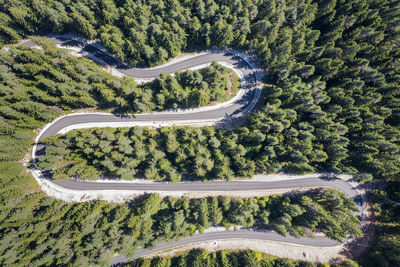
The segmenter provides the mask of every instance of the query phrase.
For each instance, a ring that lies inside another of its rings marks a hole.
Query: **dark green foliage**
[[[212,179],[218,178],[229,179],[235,176],[246,176],[250,177],[254,174],[255,168],[254,163],[248,159],[247,152],[242,144],[235,142],[238,138],[232,140],[232,134],[226,131],[216,130],[212,127],[198,128],[164,128],[160,131],[136,127],[129,129],[121,129],[103,128],[92,130],[73,131],[63,136],[53,137],[48,140],[49,143],[46,148],[46,155],[40,158],[39,167],[44,169],[53,170],[54,179],[75,176],[88,179],[97,179],[99,174],[111,177],[120,177],[124,179],[142,178],[178,182],[183,175],[189,178]]]
[[[161,266],[165,267],[174,266],[205,266],[226,267],[230,266],[241,267],[281,266],[278,258],[258,252],[246,250],[241,251],[229,250],[214,252],[210,253],[203,250],[190,250],[192,251],[184,252],[172,257],[162,258],[158,257],[151,259],[137,259],[123,266],[142,267],[147,266]],[[293,266],[302,266],[300,262],[284,259]],[[317,267],[317,264],[311,264],[310,267]],[[161,261],[164,264],[158,265]]]
[[[183,72],[177,72],[174,77],[162,73],[159,78],[150,83],[140,87],[130,94],[118,96],[116,98],[128,99],[132,99],[133,103],[130,105],[122,106],[118,109],[124,112],[139,112],[155,110],[160,110],[174,108],[191,108],[205,106],[213,102],[222,102],[234,97],[240,87],[240,83],[239,79],[234,72],[221,66],[214,62],[210,67],[205,68],[195,71],[190,70]],[[151,98],[147,97],[151,94]]]
[[[343,172],[353,174],[362,182],[377,178],[399,180],[399,80],[399,4],[395,1],[380,0],[336,1],[317,0],[311,1],[136,1],[91,0],[87,1],[33,0],[29,1],[2,1],[0,8],[0,44],[12,43],[32,33],[74,32],[92,39],[99,38],[110,51],[132,65],[155,65],[175,56],[183,49],[223,46],[257,50],[262,66],[269,72],[265,99],[258,111],[250,117],[248,125],[231,132],[217,130],[210,134],[208,128],[190,130],[166,130],[149,137],[148,130],[136,129],[137,140],[123,139],[94,138],[104,150],[97,163],[88,142],[74,144],[75,171],[68,165],[71,174],[77,174],[80,166],[93,166],[78,174],[88,178],[97,177],[99,171],[128,178],[144,173],[147,178],[179,181],[181,173],[202,178],[206,176],[228,179],[234,176],[250,176],[255,172],[275,172],[280,170],[299,173],[318,171]],[[115,251],[130,255],[135,245],[152,244],[154,237],[147,232],[160,221],[150,222],[147,213],[157,212],[148,208],[136,209],[126,218],[127,207],[119,209],[101,202],[67,205],[33,192],[28,186],[29,180],[14,163],[1,162],[1,198],[2,202],[0,232],[2,265],[67,265],[109,264],[110,254]],[[130,79],[120,80],[99,71],[96,65],[86,60],[68,57],[47,45],[46,53],[13,47],[9,53],[2,50],[0,60],[0,160],[21,160],[32,142],[33,130],[58,116],[61,110],[88,107],[142,111],[156,109],[165,101],[156,91],[142,90]],[[367,262],[374,266],[398,266],[398,206],[385,204],[375,208],[382,213],[376,244]],[[203,201],[197,204],[199,223],[207,224],[222,219],[214,203],[207,216]],[[60,141],[46,151],[63,159],[65,151],[57,151],[56,147],[68,146]],[[251,225],[252,217],[248,214],[233,219]],[[204,264],[201,253],[190,256],[190,261]],[[276,224],[275,228],[282,232],[300,232]],[[121,155],[137,153],[137,158],[129,157],[127,162],[121,162]],[[183,131],[185,136],[166,136],[168,131]],[[269,225],[270,215],[265,212],[260,220]],[[169,101],[170,108],[189,103]],[[54,168],[56,162],[46,158],[47,168]],[[136,91],[135,98],[116,97],[132,94],[131,87]],[[136,227],[135,236],[129,236],[131,227]],[[173,231],[162,237],[171,238],[177,233]],[[63,169],[54,174],[62,179]],[[120,144],[117,148],[108,146],[111,142]],[[78,146],[87,147],[85,156]],[[203,103],[202,93],[195,103]],[[118,163],[125,166],[118,174]],[[89,97],[92,89],[98,97]],[[139,163],[147,168],[136,170]],[[153,97],[156,101],[142,101]],[[133,110],[130,105],[137,99]],[[329,232],[335,239],[338,234]],[[182,148],[190,153],[181,153]]]
[[[124,265],[125,266],[137,267],[158,266],[166,267],[175,266],[203,266],[226,267],[230,266],[239,267],[288,267],[340,267],[351,266],[358,267],[357,263],[349,260],[341,264],[336,264],[330,265],[326,263],[322,264],[317,264],[309,262],[297,261],[284,258],[279,258],[271,256],[270,255],[254,251],[244,250],[226,250],[214,252],[209,252],[196,249],[170,257],[163,258],[159,257],[156,257],[152,259],[137,259]]]
[[[381,266],[385,267],[394,266],[400,266],[400,213],[399,182],[390,182],[385,190],[378,190],[370,197],[376,218],[376,237],[372,246],[368,251],[366,256],[362,261],[363,266],[369,267],[376,266]]]
[[[1,6],[0,11],[1,26],[0,31],[0,45],[18,40],[22,36],[32,33],[40,32],[46,34],[50,33],[74,32],[92,39],[99,37],[103,44],[113,53],[134,66],[145,65],[156,65],[176,56],[185,48],[191,48],[215,45],[222,47],[236,44],[244,45],[251,30],[250,21],[256,19],[259,7],[251,2],[225,3],[210,1],[185,2],[173,1],[124,1],[102,0],[73,2],[36,0],[27,2],[18,1],[14,2],[8,1]]]
[[[400,203],[400,181],[392,181],[387,184],[387,188],[386,189],[388,197],[393,201],[398,202]]]
[[[12,42],[17,38],[33,32],[75,32],[90,38],[99,37],[110,51],[133,65],[153,65],[175,56],[186,47],[231,46],[256,50],[269,75],[269,81],[275,85],[267,91],[265,104],[252,118],[248,127],[252,137],[244,146],[251,161],[241,162],[239,169],[246,165],[250,171],[240,174],[234,170],[236,175],[248,176],[255,172],[274,172],[283,168],[287,172],[303,173],[317,171],[360,173],[359,181],[367,181],[374,177],[397,178],[400,167],[397,159],[399,152],[399,67],[397,63],[399,48],[396,44],[399,32],[398,22],[399,8],[388,1],[360,1],[348,3],[344,1],[307,1],[280,3],[273,1],[248,2],[190,1],[183,2],[115,1],[110,0],[82,1],[70,3],[54,0],[47,4],[42,0],[29,2],[7,2],[1,7],[3,27],[0,34],[3,43]],[[207,84],[199,82],[197,71],[185,81],[164,77],[149,90],[148,86],[138,87],[129,79],[117,82],[109,75],[87,75],[94,68],[81,65],[76,58],[68,74],[60,66],[56,71],[50,57],[19,51],[12,68],[20,76],[27,72],[26,78],[32,80],[39,89],[32,92],[32,97],[46,105],[57,105],[67,109],[95,106],[129,112],[139,112],[169,108],[198,106],[212,100],[220,100],[226,86],[221,81],[214,92],[207,91]],[[1,107],[0,112],[1,117],[22,120],[34,129],[34,123],[22,117],[9,108]],[[265,136],[278,138],[278,143],[262,141]],[[189,79],[192,86],[199,90],[192,91],[186,89]],[[12,131],[8,124],[0,127],[4,131]],[[5,69],[10,82],[14,81],[12,74]],[[60,54],[49,48],[53,57]],[[70,79],[79,81],[71,86]],[[87,96],[96,93],[94,100]],[[206,82],[210,85],[219,79]]]
[[[241,145],[232,154],[242,155],[230,170],[226,170],[228,153],[222,153],[224,170],[218,177],[250,176],[255,172],[275,172],[281,170],[298,173],[321,171],[356,174],[359,181],[366,182],[373,178],[399,178],[400,165],[398,160],[400,135],[399,130],[399,67],[397,63],[399,48],[395,45],[398,35],[397,18],[400,9],[386,1],[355,1],[354,2],[338,1],[289,2],[281,5],[273,1],[251,3],[247,1],[235,3],[197,1],[165,3],[131,2],[100,1],[99,6],[113,11],[107,12],[83,1],[78,4],[71,4],[61,13],[59,32],[74,30],[88,37],[99,36],[110,51],[133,64],[162,62],[167,57],[175,56],[182,48],[194,46],[228,45],[257,51],[263,65],[268,72],[268,82],[274,85],[266,87],[265,100],[259,111],[252,115],[248,125],[231,134],[219,134],[209,142],[219,144],[218,136],[223,135]],[[117,83],[110,77],[104,78],[92,77],[94,90],[102,108],[139,112],[174,107],[189,107],[220,99],[222,91],[204,93],[205,84],[199,82],[199,73],[195,72],[182,82],[177,78],[162,77],[160,81],[152,84],[152,91],[148,86],[137,87],[128,79]],[[44,22],[49,19],[32,7],[35,20],[27,19],[31,14],[19,14],[11,3],[5,12],[20,24],[9,27],[21,29],[23,34],[35,29],[34,21]],[[45,103],[61,105],[60,94],[49,89],[54,88],[54,84],[41,76],[37,81],[42,91],[33,92],[36,98]],[[41,72],[39,62],[46,62],[40,57],[22,55],[19,60],[28,60],[33,63],[28,66],[31,72]],[[6,118],[17,116],[10,109],[2,108],[0,114]],[[62,101],[71,101],[80,107],[88,98],[78,101],[69,95]],[[190,79],[198,90],[194,93],[185,88]],[[207,168],[200,168],[195,176],[202,177],[208,172]],[[81,94],[88,88],[80,85],[74,92]],[[57,73],[52,75],[59,78],[51,81],[59,83],[63,78]],[[6,125],[4,131],[11,131]],[[155,176],[149,172],[148,177]]]
[[[191,234],[211,226],[237,224],[267,229],[280,229],[282,234],[290,233],[299,236],[310,235],[314,230],[321,231],[331,238],[340,240],[350,235],[358,237],[361,233],[357,226],[359,222],[352,214],[355,204],[342,193],[334,190],[317,190],[302,193],[296,196],[278,196],[258,198],[236,199],[224,197],[213,197],[200,199],[172,198],[161,199],[159,195],[153,194],[133,203],[112,204],[102,201],[87,203],[66,204],[61,201],[46,197],[43,193],[31,193],[27,190],[21,191],[29,180],[20,175],[21,170],[20,165],[13,163],[9,164],[0,163],[0,170],[2,174],[1,202],[5,204],[0,208],[0,265],[7,265],[88,265],[109,265],[115,252],[131,257],[138,246],[149,247],[161,240],[171,240]],[[192,254],[187,259],[192,262],[206,260],[199,254]],[[252,253],[242,257],[251,262]]]
[[[234,72],[215,63],[198,71],[179,72],[173,77],[165,74],[148,85],[137,85],[132,77],[127,77],[119,79],[101,70],[94,62],[68,55],[64,50],[59,49],[51,42],[42,38],[32,38],[45,49],[32,49],[22,46],[11,47],[8,51],[0,51],[0,160],[17,160],[23,157],[31,143],[34,135],[33,130],[57,117],[62,110],[69,110],[81,108],[90,108],[105,109],[119,113],[129,112],[133,113],[174,108],[192,108],[207,105],[215,101],[224,102],[235,95],[240,86],[239,79]]]
[[[1,54],[0,76],[2,74],[3,86],[0,92],[4,94],[16,90],[14,96],[9,95],[4,99],[12,103],[25,100],[30,102],[20,103],[10,107],[0,106],[0,115],[7,119],[23,119],[23,115],[17,112],[22,111],[37,118],[46,115],[40,112],[43,107],[36,102],[60,107],[65,110],[94,107],[104,109],[110,109],[116,112],[126,112],[133,113],[174,108],[190,108],[208,105],[211,101],[218,101],[222,102],[234,96],[241,85],[234,72],[215,63],[210,66],[197,71],[177,72],[174,77],[164,74],[159,78],[146,85],[137,85],[132,77],[126,77],[119,79],[103,71],[94,63],[85,59],[80,59],[69,55],[64,51],[55,47],[53,43],[41,38],[32,38],[43,47],[45,51],[19,46],[10,48],[9,52]],[[17,83],[14,79],[21,79]]]

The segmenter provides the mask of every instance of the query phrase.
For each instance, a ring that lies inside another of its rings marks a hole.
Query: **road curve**
[[[303,178],[280,181],[237,181],[225,182],[221,181],[202,183],[204,182],[191,182],[174,184],[168,183],[134,184],[136,183],[110,182],[104,183],[86,182],[70,180],[59,180],[52,182],[64,188],[83,191],[88,190],[114,190],[116,195],[121,190],[144,190],[149,193],[181,191],[187,192],[200,191],[207,192],[216,191],[220,192],[245,191],[277,190],[280,189],[295,189],[311,187],[324,187],[335,188],[343,192],[351,198],[355,199],[359,211],[354,214],[361,220],[363,215],[362,197],[361,192],[349,182],[343,179],[321,176],[322,177]],[[334,247],[341,246],[341,243],[323,236],[294,238],[293,236],[283,236],[276,233],[277,232],[251,229],[241,229],[237,231],[226,231],[210,232],[181,238],[177,241],[169,242],[163,241],[157,244],[155,248],[151,249],[139,248],[132,258],[128,259],[123,255],[119,255],[114,258],[113,263],[115,265],[130,261],[132,259],[190,244],[210,241],[232,239],[248,239],[265,240],[285,243],[290,244],[318,247]]]
[[[151,254],[195,243],[231,239],[242,239],[265,240],[288,243],[299,245],[326,247],[340,246],[340,243],[322,236],[317,236],[313,238],[303,237],[299,239],[292,236],[285,237],[271,231],[262,231],[247,229],[240,229],[236,231],[232,231],[210,232],[182,238],[177,241],[169,242],[163,241],[157,244],[156,248],[148,249],[139,248],[131,259],[127,259],[124,255],[119,255],[114,258],[113,265],[116,265],[128,262],[131,260]]]
[[[237,101],[228,106],[210,110],[187,112],[161,112],[124,117],[111,114],[94,113],[88,114],[76,114],[60,117],[45,127],[37,137],[32,154],[33,161],[39,156],[40,139],[76,128],[99,127],[107,126],[114,127],[141,125],[163,126],[172,121],[178,126],[180,122],[185,122],[211,121],[215,122],[222,119],[233,118],[239,114],[250,111],[254,106],[261,91],[261,75],[251,62],[231,51],[213,51],[162,67],[146,69],[131,68],[92,43],[83,41],[57,37],[52,37],[53,41],[62,46],[69,46],[80,47],[83,52],[91,54],[124,74],[143,79],[158,77],[161,72],[171,73],[216,61],[226,62],[242,73],[246,83],[246,93]],[[228,191],[267,190],[321,186],[337,188],[345,193],[350,197],[360,200],[360,192],[347,181],[340,179],[308,178],[300,178],[295,180],[272,182],[249,181],[217,182],[204,183],[200,182],[171,184],[165,183],[139,184],[127,183],[97,183],[68,180],[64,181],[50,181],[65,189],[82,191],[99,190],[114,190],[117,195],[119,190],[146,190],[150,192],[164,191]],[[292,237],[283,237],[274,232],[269,232],[242,229],[238,231],[205,233],[201,235],[197,234],[191,237],[186,237],[172,243],[160,242],[156,248],[149,250],[139,249],[134,256],[134,258],[159,251],[196,242],[220,239],[239,238],[245,238],[269,240],[295,244],[322,247],[336,246],[341,244],[322,236],[311,238],[304,237],[299,239]],[[33,167],[35,172],[32,172],[37,180],[43,179],[41,172]],[[114,259],[114,264],[125,262],[126,258],[120,255]],[[358,207],[362,211],[362,201],[357,201]],[[35,45],[28,40],[23,43],[30,46]],[[362,212],[356,214],[362,216]]]
[[[136,125],[141,126],[150,126],[154,127],[178,125],[191,125],[194,123],[199,126],[206,125],[213,125],[223,121],[227,122],[241,115],[250,111],[255,105],[261,93],[262,87],[262,78],[264,74],[257,66],[252,57],[243,53],[232,50],[211,50],[178,62],[159,67],[144,69],[131,67],[127,65],[101,48],[99,43],[94,43],[83,38],[67,36],[53,35],[48,38],[61,47],[66,47],[73,48],[83,55],[86,55],[102,64],[115,69],[121,73],[134,77],[136,79],[148,79],[157,78],[162,72],[171,74],[176,72],[210,64],[214,61],[223,63],[228,67],[240,74],[242,83],[242,88],[240,97],[233,99],[236,101],[229,101],[209,107],[205,107],[189,110],[178,110],[163,112],[156,112],[148,114],[143,114],[127,115],[123,116],[111,114],[98,113],[84,114],[74,114],[60,118],[56,121],[45,131],[41,133],[39,140],[60,132],[64,133],[69,130],[74,126],[80,128],[97,126],[98,127],[131,127]],[[35,43],[29,40],[26,40],[20,43],[34,48]]]

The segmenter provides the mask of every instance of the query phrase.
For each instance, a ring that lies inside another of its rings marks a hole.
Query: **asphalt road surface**
[[[54,180],[53,183],[72,190],[147,190],[152,192],[155,191],[212,191],[245,191],[266,190],[283,189],[309,187],[328,187],[335,188],[345,193],[350,197],[356,197],[357,191],[348,183],[342,179],[328,178],[320,177],[322,178],[309,178],[279,181],[266,182],[262,181],[232,181],[228,182],[222,181],[196,182],[166,183],[160,182],[150,183],[114,183],[110,182],[104,183],[79,181],[73,180]]]
[[[245,238],[245,239],[268,240],[303,245],[323,247],[328,247],[340,245],[338,241],[331,240],[325,237],[319,236],[313,238],[305,237],[300,239],[290,236],[285,237],[271,231],[259,231],[248,229],[239,229],[241,230],[227,232],[223,231],[219,232],[210,232],[182,238],[177,241],[169,242],[162,241],[153,249],[147,249],[139,248],[136,252],[133,258],[137,258],[161,251],[171,249],[189,244],[212,240],[218,242],[218,240],[237,239]],[[113,265],[117,265],[129,261],[124,255],[119,255],[114,258]]]
[[[39,136],[39,140],[46,137],[51,136],[67,126],[88,123],[102,122],[139,121],[156,121],[189,120],[193,121],[218,118],[231,115],[240,112],[252,101],[256,89],[256,76],[254,70],[241,58],[230,53],[222,52],[213,52],[201,55],[163,67],[151,69],[132,68],[92,44],[66,38],[52,37],[53,41],[64,46],[80,47],[83,52],[93,54],[103,62],[123,73],[138,78],[151,78],[158,77],[161,72],[172,73],[216,61],[223,61],[235,66],[238,70],[242,72],[246,81],[246,94],[239,100],[232,105],[224,108],[208,111],[181,114],[165,113],[160,112],[151,114],[130,116],[122,116],[110,114],[87,114],[65,117],[56,121]],[[99,183],[70,180],[58,180],[52,182],[58,185],[73,190],[146,190],[150,192],[163,191],[238,191],[267,190],[324,186],[338,189],[355,199],[360,210],[362,209],[357,192],[349,183],[340,179],[322,178],[308,178],[293,180],[269,182],[254,181],[244,182],[237,181],[227,182],[193,182],[173,184],[167,183],[138,184],[122,183]],[[197,242],[222,239],[239,238],[246,238],[268,240],[297,244],[319,247],[335,246],[340,243],[321,236],[310,238],[306,237],[296,238],[291,236],[283,237],[272,231],[259,231],[242,229],[237,231],[205,233],[183,238],[178,241],[170,242],[161,242],[153,249],[149,250],[141,248],[137,251],[133,258],[156,252]],[[128,260],[122,254],[114,258],[114,265]],[[22,43],[31,46],[35,45],[28,40]],[[360,211],[355,214],[360,217]]]
[[[126,183],[106,183],[86,182],[71,180],[58,180],[52,181],[58,185],[73,190],[143,190],[152,193],[159,191],[204,191],[208,192],[215,191],[246,191],[263,190],[286,189],[291,189],[295,190],[307,187],[326,187],[335,188],[343,192],[351,198],[355,199],[359,211],[354,213],[360,220],[362,207],[361,198],[356,189],[347,182],[341,179],[322,177],[316,178],[308,178],[280,181],[267,182],[259,181],[238,181],[224,182],[220,181],[212,182],[189,182],[173,184],[169,183],[136,184]],[[340,245],[340,243],[323,236],[317,236],[313,238],[307,237],[296,238],[292,236],[284,237],[272,231],[266,231],[255,229],[241,229],[237,231],[228,231],[214,232],[199,234],[182,238],[177,241],[169,242],[163,241],[157,244],[155,248],[151,249],[139,248],[133,257],[128,259],[123,255],[119,255],[114,258],[113,264],[116,265],[153,253],[186,245],[206,241],[212,241],[224,239],[238,239],[243,238],[275,241],[303,245],[318,247],[327,247]]]
[[[142,115],[138,114],[134,115],[122,116],[118,114],[86,114],[64,117],[59,120],[55,123],[40,136],[40,139],[53,135],[67,126],[79,124],[101,122],[101,123],[114,122],[154,122],[152,121],[162,122],[177,121],[182,120],[187,121],[210,120],[221,118],[226,118],[239,113],[252,103],[255,92],[258,89],[256,81],[257,81],[256,70],[252,69],[250,65],[240,57],[228,51],[216,51],[203,54],[172,64],[162,67],[147,69],[129,67],[118,59],[98,48],[92,43],[74,40],[62,37],[51,37],[49,39],[62,46],[80,48],[82,53],[91,53],[101,60],[101,63],[107,63],[108,66],[112,67],[125,74],[139,79],[158,78],[161,72],[168,73],[173,73],[216,61],[226,62],[242,73],[245,81],[245,94],[231,105],[221,108],[212,110],[189,113],[181,113],[171,114],[171,112],[159,112],[151,114]],[[23,44],[31,47],[36,45],[31,41],[26,39]]]

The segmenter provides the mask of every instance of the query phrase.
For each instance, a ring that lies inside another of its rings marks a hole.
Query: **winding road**
[[[195,125],[199,126],[208,125],[213,125],[230,121],[250,111],[255,105],[262,91],[262,78],[264,74],[252,59],[252,55],[247,55],[237,51],[231,50],[211,50],[174,63],[159,67],[148,69],[143,69],[130,67],[123,63],[117,58],[109,54],[101,48],[99,43],[94,43],[81,38],[76,38],[61,36],[49,36],[51,40],[61,47],[79,49],[79,53],[86,56],[91,55],[90,58],[115,69],[119,72],[133,77],[138,80],[143,79],[149,79],[158,78],[161,72],[172,74],[178,71],[186,70],[200,66],[205,66],[210,64],[214,61],[221,63],[237,72],[241,79],[242,88],[239,92],[239,97],[235,97],[234,101],[229,101],[209,107],[204,107],[188,110],[173,110],[148,114],[123,115],[125,116],[103,113],[81,114],[74,114],[59,118],[56,122],[52,123],[50,127],[40,134],[40,139],[59,133],[64,133],[69,130],[78,128],[101,127],[111,127],[148,126],[153,127],[187,125]],[[34,48],[35,44],[29,40],[26,40],[20,43]]]
[[[262,73],[248,56],[232,50],[220,51],[211,51],[160,67],[149,69],[131,68],[105,51],[98,44],[79,38],[63,35],[65,36],[51,36],[51,40],[60,46],[78,48],[81,53],[103,64],[105,63],[126,75],[146,79],[158,77],[161,72],[173,73],[179,70],[184,70],[207,64],[216,61],[225,63],[240,74],[244,92],[239,98],[225,104],[220,104],[213,108],[207,107],[194,110],[184,111],[176,110],[172,111],[124,116],[102,113],[87,113],[73,114],[60,117],[45,127],[38,135],[32,153],[33,161],[42,153],[41,139],[60,133],[64,133],[72,129],[95,127],[119,127],[146,126],[160,127],[171,125],[191,125],[195,126],[208,125],[213,125],[239,117],[251,110],[257,101],[262,89]],[[39,184],[50,183],[70,191],[84,191],[103,190],[118,194],[120,190],[143,190],[147,192],[201,191],[205,192],[216,191],[221,192],[290,189],[296,189],[304,187],[328,187],[337,188],[356,200],[359,210],[356,214],[361,220],[363,215],[364,193],[356,188],[357,186],[344,179],[319,177],[309,178],[299,176],[297,179],[274,181],[252,181],[212,182],[205,183],[197,182],[172,184],[166,183],[123,183],[119,182],[99,183],[70,180],[62,181],[47,180],[43,174],[33,166],[32,173]],[[298,238],[281,236],[274,232],[256,231],[249,229],[242,229],[238,231],[227,231],[198,234],[169,243],[161,242],[153,249],[147,250],[140,248],[133,257],[135,258],[159,251],[197,242],[223,239],[244,238],[268,240],[317,247],[330,247],[342,245],[321,235],[311,239],[307,237]],[[127,260],[124,256],[120,255],[114,259],[114,264],[121,263]],[[27,40],[21,43],[30,46],[36,46],[31,41]]]

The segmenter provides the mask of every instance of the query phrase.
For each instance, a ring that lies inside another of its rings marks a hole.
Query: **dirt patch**
[[[363,222],[361,225],[361,229],[364,235],[360,238],[351,241],[345,244],[343,254],[352,259],[357,259],[361,257],[367,250],[370,246],[374,240],[376,227],[376,219],[373,210],[373,208],[370,202],[365,202],[363,209],[363,215],[364,217]]]
[[[202,192],[192,191],[183,193],[183,197],[184,196],[191,198],[203,198],[213,196],[227,196],[240,198],[259,197],[287,194],[287,193],[294,192],[298,193],[307,191],[308,190],[316,188],[321,188],[319,187],[304,187],[300,189],[296,188],[281,189],[267,190],[262,190],[256,191],[258,190],[250,191],[220,191]]]

